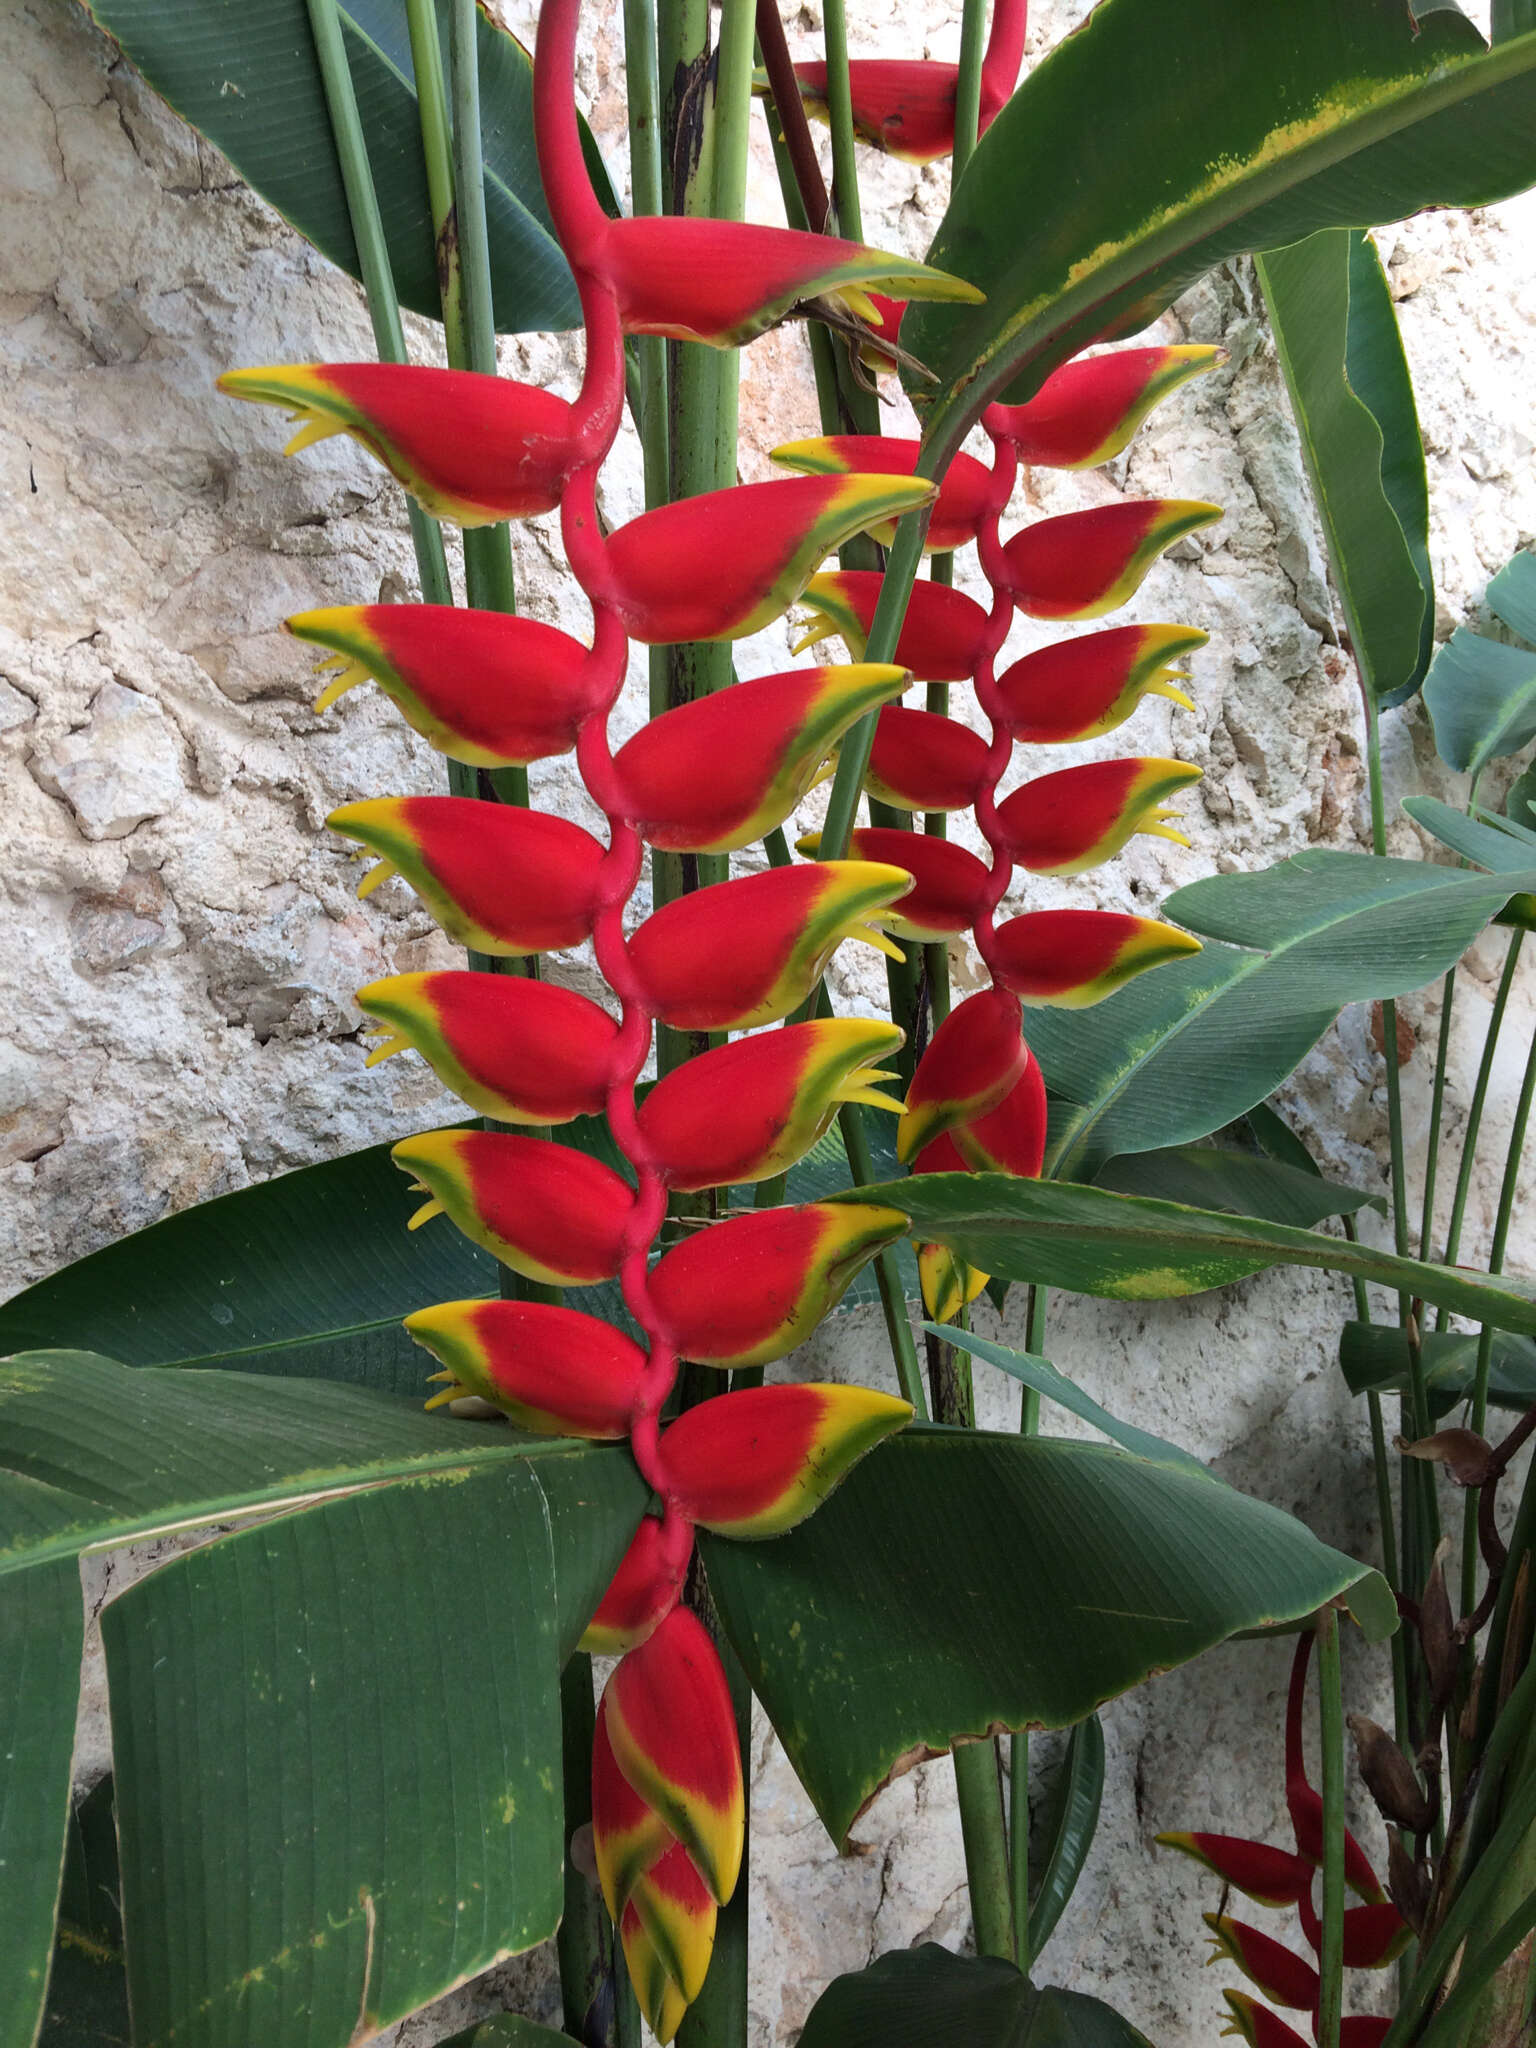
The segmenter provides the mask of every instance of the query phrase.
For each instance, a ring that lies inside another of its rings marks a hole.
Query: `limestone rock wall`
[[[6,778],[0,977],[0,1216],[9,1289],[182,1206],[297,1165],[447,1119],[455,1108],[413,1058],[364,1076],[353,990],[367,979],[456,957],[398,883],[356,902],[353,867],[321,827],[328,809],[355,796],[441,788],[442,766],[367,689],[317,719],[306,658],[278,627],[295,609],[406,594],[414,575],[399,492],[345,440],[285,463],[276,416],[220,399],[211,380],[229,364],[368,355],[361,298],[148,92],[68,0],[10,0],[0,12],[0,481],[0,746]],[[1162,336],[1222,342],[1227,366],[1173,403],[1105,474],[1026,478],[1015,518],[1141,493],[1210,497],[1227,507],[1223,524],[1178,546],[1130,617],[1191,619],[1213,636],[1197,665],[1197,715],[1144,709],[1130,743],[1206,769],[1190,810],[1191,851],[1145,840],[1099,876],[1034,892],[1031,899],[1148,908],[1200,873],[1258,867],[1309,844],[1367,844],[1359,718],[1298,453],[1251,274],[1239,264],[1200,283],[1160,324]],[[1046,1959],[1046,1977],[1112,1997],[1161,2048],[1213,2038],[1220,1977],[1196,1969],[1211,1887],[1149,1846],[1159,1828],[1278,1829],[1285,1647],[1234,1646],[1154,1683],[1111,1710],[1105,1821],[1088,1876]],[[1369,1545],[1367,1443],[1331,1360],[1348,1295],[1339,1283],[1292,1273],[1181,1305],[1062,1302],[1052,1315],[1052,1355],[1120,1414],[1165,1433],[1346,1548]],[[1536,277],[1530,202],[1479,216],[1434,216],[1381,235],[1416,374],[1431,473],[1442,632],[1476,608],[1487,578],[1536,533],[1528,347]],[[947,1761],[899,1780],[859,1827],[860,1854],[839,1862],[766,1728],[756,1753],[753,2048],[787,2048],[826,1978],[922,1937],[962,1943],[969,1922]],[[1349,1012],[1304,1064],[1283,1099],[1331,1172],[1377,1188],[1386,1176],[1381,1071],[1365,1015]],[[767,448],[813,429],[815,399],[801,338],[780,333],[744,357],[743,474],[765,475]],[[867,161],[870,238],[921,253],[942,209],[947,174]],[[524,608],[579,631],[585,618],[546,520],[515,537]],[[955,54],[960,9],[899,4],[853,25],[856,49]],[[1502,949],[1475,947],[1456,1024],[1448,1133],[1454,1147]],[[622,162],[622,49],[606,12],[589,29],[581,79],[612,162]],[[1433,761],[1421,708],[1388,719],[1389,795],[1453,787]],[[1414,1039],[1403,1073],[1411,1143],[1422,1147],[1437,995],[1403,1005]],[[816,1341],[816,1371],[881,1376],[879,1325],[846,1317]],[[558,335],[506,344],[511,372],[572,391],[579,351]],[[1533,1010],[1522,989],[1494,1081],[1487,1155],[1506,1128]],[[1029,36],[1035,58],[1087,12],[1085,0],[1039,0]],[[624,447],[604,479],[610,517],[638,509],[639,461]],[[569,762],[536,773],[541,802],[584,815]],[[789,632],[777,627],[739,650],[748,674],[784,665]],[[553,2009],[548,1960],[511,1969],[535,2009]],[[1382,1662],[1352,1647],[1348,1677],[1360,1703],[1380,1688]],[[777,217],[767,156],[754,167],[751,211]],[[988,1381],[983,1420],[1012,1427],[1012,1397]],[[1469,1229],[1487,1230],[1493,1183],[1477,1179]],[[880,1000],[877,974],[855,963],[844,986]],[[790,29],[810,49],[820,15],[807,3]],[[420,2045],[448,2031],[442,2014],[404,2029]],[[1530,1271],[1536,1248],[1524,1224],[1510,1263]],[[591,990],[591,965],[575,956],[565,971]]]

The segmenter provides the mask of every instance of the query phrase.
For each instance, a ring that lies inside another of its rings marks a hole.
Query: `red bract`
[[[284,450],[290,454],[335,434],[346,433],[376,456],[431,515],[470,527],[554,510],[577,458],[569,403],[542,389],[472,372],[377,363],[287,365],[229,371],[216,381],[231,396],[282,406],[305,423]]]
[[[994,986],[967,998],[940,1024],[916,1069],[897,1134],[897,1153],[904,1162],[914,1159],[935,1137],[961,1123],[981,1117],[998,1106],[1025,1074],[1029,1058],[1017,998]]]
[[[1014,862],[1034,872],[1061,875],[1080,873],[1116,855],[1135,833],[1159,837],[1187,847],[1187,839],[1165,821],[1175,814],[1163,799],[1201,777],[1201,769],[1169,758],[1117,759],[1065,769],[1022,785],[997,808],[1001,842]]]
[[[915,473],[921,442],[874,435],[837,435],[784,444],[772,451],[771,460],[807,474],[879,473],[909,477]],[[939,486],[924,542],[929,552],[948,552],[974,541],[991,500],[992,476],[984,465],[962,452],[954,457]],[[882,546],[894,539],[894,520],[871,530]]]
[[[1305,2039],[1274,2013],[1243,1992],[1227,1989],[1223,1995],[1230,2009],[1231,2020],[1222,2030],[1223,2036],[1238,2036],[1254,2048],[1309,2048]]]
[[[629,1894],[628,1908],[635,1913],[666,1975],[687,2004],[701,1993],[712,1954],[718,1908],[685,1846],[677,1842],[637,1878]]]
[[[686,1238],[662,1257],[651,1274],[651,1297],[680,1355],[699,1364],[738,1369],[771,1363],[802,1343],[838,1302],[860,1269],[883,1248],[905,1234],[908,1219],[897,1210],[866,1204],[829,1202],[740,1214]]]
[[[898,866],[858,859],[769,870],[684,894],[649,917],[630,941],[630,959],[652,1015],[680,1030],[743,1030],[778,1021],[801,1003],[818,982],[838,945],[852,938],[900,957],[900,951],[880,927],[896,921],[889,907],[910,890],[913,878]]]
[[[1318,2000],[1319,1980],[1316,1969],[1273,1937],[1222,1914],[1207,1912],[1203,1917],[1214,1938],[1215,1954],[1210,1961],[1225,1957],[1235,1962],[1275,2005],[1310,2012]]]
[[[900,808],[937,813],[970,808],[975,804],[987,773],[988,748],[978,733],[940,713],[889,705],[878,717],[865,783],[869,795]]]
[[[1047,1134],[1048,1107],[1044,1079],[1038,1062],[1026,1046],[1024,1073],[997,1107],[983,1115],[956,1124],[948,1134],[964,1163],[978,1170],[1009,1173],[1017,1177],[1036,1178],[1042,1170]]]
[[[448,1384],[426,1404],[433,1407],[472,1393],[502,1408],[522,1428],[541,1434],[613,1440],[627,1438],[631,1413],[645,1367],[645,1352],[611,1325],[564,1307],[532,1302],[492,1300],[445,1303],[405,1317],[405,1328],[447,1368],[435,1377]]]
[[[285,626],[296,637],[333,650],[341,669],[317,699],[315,710],[324,711],[345,692],[371,676],[385,690],[410,725],[443,754],[479,767],[518,766],[572,750],[581,724],[595,708],[587,650],[568,635],[530,619],[449,606],[403,604],[325,608],[290,617]]]
[[[391,1157],[432,1199],[411,1218],[411,1229],[445,1213],[466,1236],[525,1277],[550,1286],[586,1286],[617,1276],[622,1258],[624,1233],[634,1206],[634,1190],[613,1169],[574,1148],[517,1135],[440,1129],[395,1144]]]
[[[760,1539],[781,1534],[805,1518],[873,1445],[905,1425],[913,1412],[908,1402],[857,1386],[800,1384],[734,1392],[688,1409],[662,1436],[661,1451],[671,1491],[690,1520],[725,1536]]]
[[[1001,550],[1006,572],[1003,586],[1017,606],[1031,616],[1049,620],[1095,619],[1127,602],[1159,555],[1178,538],[1221,517],[1220,508],[1203,502],[1175,500],[1132,500],[1035,522],[1012,537]]]
[[[620,1655],[639,1646],[653,1633],[681,1596],[690,1549],[673,1542],[662,1520],[644,1516],[622,1560],[581,1638],[580,1648],[594,1655]]]
[[[603,1108],[606,1072],[617,1027],[596,1004],[564,988],[511,976],[464,971],[405,974],[370,984],[356,994],[358,1005],[384,1027],[382,1042],[368,1055],[369,1067],[410,1047],[420,1052],[446,1087],[479,1112],[508,1123],[559,1124]]]
[[[927,579],[915,583],[893,657],[917,682],[963,681],[973,676],[988,623],[986,611],[964,593]],[[834,635],[841,636],[857,660],[862,658],[884,576],[879,571],[833,571],[814,576],[804,588],[803,601],[813,612],[808,627],[792,651],[797,653]]]
[[[1067,362],[1049,376],[1031,401],[1015,406],[993,405],[984,420],[988,432],[1011,442],[1025,463],[1073,469],[1099,466],[1123,450],[1153,407],[1187,381],[1213,368],[1223,358],[1221,349],[1200,344],[1126,349]]]
[[[1015,739],[1039,745],[1093,739],[1116,728],[1132,715],[1146,694],[1158,694],[1192,710],[1194,704],[1169,678],[1185,674],[1172,665],[1207,642],[1208,636],[1197,629],[1173,625],[1117,627],[1058,642],[1023,657],[1002,674],[996,686],[1003,721]]]
[[[824,761],[848,727],[871,710],[901,694],[912,678],[896,665],[860,664],[814,668],[753,678],[665,713],[643,726],[614,757],[627,817],[650,844],[676,852],[727,852],[757,841],[787,818],[822,774]]]
[[[1138,973],[1200,950],[1199,942],[1166,923],[1125,914],[1085,910],[1030,912],[1006,922],[993,936],[992,967],[999,981],[1027,1004],[1075,1008],[1089,1006],[1105,998]]]
[[[824,557],[855,535],[928,503],[934,487],[923,479],[845,476],[784,479],[705,494],[647,512],[615,531],[602,551],[602,584],[589,593],[611,610],[631,638],[647,644],[735,639],[753,633],[783,614],[799,597]]]
[[[446,934],[461,945],[487,954],[519,956],[579,945],[590,935],[604,848],[593,836],[564,818],[473,797],[433,796],[375,799],[342,807],[326,820],[331,830],[355,839],[382,856],[358,889],[361,898],[397,870],[418,894]]]
[[[987,886],[988,870],[977,857],[956,843],[930,835],[886,827],[859,827],[850,834],[850,851],[863,860],[891,863],[909,874],[911,885],[884,918],[890,930],[902,937],[927,942],[963,933],[975,922]],[[813,853],[819,848],[820,834],[810,834],[796,843],[799,851]]]
[[[1296,1905],[1309,1891],[1313,1878],[1313,1865],[1303,1857],[1267,1844],[1239,1837],[1199,1832],[1164,1832],[1155,1837],[1157,1844],[1174,1848],[1208,1867],[1224,1882],[1259,1903],[1277,1908]]]

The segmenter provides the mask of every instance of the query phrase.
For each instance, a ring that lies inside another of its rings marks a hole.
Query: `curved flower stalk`
[[[1054,621],[1092,619],[1126,601],[1171,541],[1218,516],[1217,507],[1191,501],[1132,501],[1034,522],[1004,541],[999,529],[1020,459],[1079,468],[1119,453],[1156,401],[1220,359],[1213,347],[1125,349],[1065,364],[1025,406],[991,406],[981,420],[993,448],[991,468],[962,457],[943,481],[932,517],[946,547],[974,538],[993,600],[990,609],[931,581],[918,583],[896,655],[924,679],[971,682],[991,731],[988,739],[936,712],[882,708],[871,749],[869,788],[884,800],[913,811],[974,810],[989,862],[941,837],[885,827],[854,830],[850,854],[908,868],[915,883],[887,912],[891,930],[929,942],[971,932],[991,985],[964,1000],[940,1023],[911,1080],[897,1138],[898,1155],[917,1172],[980,1169],[1033,1177],[1042,1169],[1046,1117],[1043,1081],[1024,1038],[1024,1006],[1080,1007],[1102,1000],[1135,975],[1198,949],[1193,938],[1158,920],[1090,910],[1036,911],[995,923],[1015,868],[1054,876],[1080,873],[1115,855],[1136,832],[1185,843],[1166,800],[1200,773],[1178,760],[1135,758],[1091,763],[1038,777],[999,797],[1016,745],[1095,739],[1128,719],[1148,693],[1190,704],[1174,681],[1180,659],[1206,641],[1199,629],[1174,625],[1118,627],[1043,647],[997,675],[996,663],[1016,610]],[[815,608],[805,645],[837,632],[861,654],[879,595],[879,574],[827,572],[810,580],[804,600]],[[897,476],[914,472],[917,443],[834,436],[780,448],[780,462],[819,475],[836,475],[855,462]],[[986,1280],[932,1244],[918,1249],[925,1304],[935,1321],[953,1321]]]

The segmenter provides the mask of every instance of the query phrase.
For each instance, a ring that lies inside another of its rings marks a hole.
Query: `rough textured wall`
[[[320,828],[328,809],[357,795],[441,788],[442,766],[368,689],[316,719],[307,660],[278,626],[295,609],[408,594],[413,572],[399,492],[345,440],[285,463],[277,416],[219,399],[211,380],[226,365],[368,354],[360,298],[149,94],[72,5],[13,0],[0,14],[0,302],[3,306],[0,728],[7,769],[0,1132],[6,1271],[12,1287],[186,1204],[320,1157],[447,1119],[455,1108],[413,1058],[364,1076],[353,990],[368,978],[454,959],[399,883],[357,904],[352,864]],[[1211,497],[1227,507],[1223,524],[1178,546],[1128,616],[1187,619],[1209,629],[1193,717],[1155,702],[1101,751],[1173,751],[1207,770],[1189,810],[1192,850],[1143,841],[1097,878],[1032,890],[1032,899],[1151,909],[1182,880],[1267,863],[1310,843],[1367,843],[1358,715],[1282,392],[1249,271],[1236,265],[1201,283],[1160,325],[1164,337],[1222,341],[1228,366],[1176,400],[1106,473],[1026,479],[1015,518],[1141,493]],[[1130,1696],[1109,1714],[1110,1782],[1094,1864],[1047,1958],[1047,1977],[1110,1996],[1163,2048],[1212,2038],[1221,1976],[1196,1970],[1211,1887],[1149,1848],[1162,1827],[1277,1830],[1285,1648],[1236,1645]],[[1062,1303],[1053,1320],[1052,1355],[1120,1414],[1164,1432],[1347,1548],[1366,1544],[1367,1444],[1331,1361],[1347,1291],[1323,1278],[1279,1274],[1185,1305]],[[1438,216],[1382,235],[1416,373],[1430,463],[1443,631],[1476,605],[1488,576],[1536,532],[1527,338],[1536,289],[1532,207],[1519,202],[1481,217]],[[859,1827],[862,1853],[840,1862],[765,1730],[755,1772],[754,2048],[789,2042],[827,1976],[920,1937],[962,1942],[968,1917],[947,1761],[902,1778]],[[1347,1013],[1284,1094],[1332,1172],[1378,1187],[1386,1173],[1381,1073],[1364,1014]],[[779,334],[744,357],[744,475],[766,474],[765,449],[812,429],[813,393],[800,338]],[[870,236],[920,253],[941,210],[947,175],[868,160]],[[521,598],[530,613],[580,630],[584,622],[546,520],[516,536]],[[856,48],[956,53],[959,17],[903,4],[854,29]],[[1453,1145],[1501,950],[1476,947],[1454,1036]],[[582,82],[613,161],[622,153],[621,51],[602,26],[590,35]],[[1390,795],[1440,787],[1420,710],[1387,720]],[[816,1370],[881,1375],[879,1326],[845,1318],[816,1345]],[[1411,1143],[1421,1145],[1437,998],[1403,1005],[1418,1038],[1403,1074]],[[507,346],[508,370],[571,391],[578,353],[560,336]],[[1494,1083],[1490,1139],[1506,1127],[1531,1008],[1522,993]],[[1087,12],[1083,0],[1036,5],[1032,58]],[[611,518],[638,507],[638,462],[626,448],[606,473]],[[536,774],[542,802],[582,814],[569,763]],[[777,628],[739,650],[747,673],[782,666],[789,635]],[[547,2014],[554,1992],[546,1958],[512,1972]],[[1351,1644],[1350,1680],[1363,1700],[1381,1667]],[[1011,1427],[1012,1397],[987,1384],[983,1420]],[[758,164],[750,206],[774,219],[772,175]],[[1470,1226],[1487,1228],[1492,1188],[1477,1184]],[[790,24],[809,49],[820,19],[809,5]],[[1536,1247],[1527,1228],[1511,1259],[1529,1271]],[[878,996],[874,962],[846,984]],[[413,2044],[446,2030],[415,2022]]]

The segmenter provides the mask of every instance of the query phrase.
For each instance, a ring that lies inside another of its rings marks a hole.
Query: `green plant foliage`
[[[1536,644],[1536,555],[1521,551],[1497,573],[1488,586],[1487,599],[1493,610],[1516,634]]]
[[[1038,1880],[1032,1887],[1029,1915],[1029,1954],[1038,1961],[1076,1887],[1096,1833],[1105,1779],[1105,1745],[1100,1719],[1095,1713],[1074,1726],[1051,1789],[1044,1832],[1046,1847]]]
[[[569,2048],[571,2037],[519,2015],[500,2014],[451,2037],[440,2048]]]
[[[1435,798],[1416,796],[1403,799],[1403,809],[1412,819],[1463,858],[1496,874],[1525,875],[1536,860],[1536,830],[1510,818],[1480,810],[1470,815]]]
[[[1536,1334],[1536,1283],[1428,1264],[1325,1235],[1262,1221],[1066,1184],[1016,1179],[1004,1175],[947,1173],[921,1176],[857,1191],[858,1200],[886,1202],[906,1210],[917,1238],[945,1243],[976,1267],[992,1275],[1118,1299],[1166,1299],[1227,1285],[1273,1264],[1291,1264],[1350,1274],[1507,1329]]]
[[[1437,751],[1452,768],[1476,774],[1493,758],[1520,751],[1536,734],[1536,653],[1457,627],[1436,656],[1424,685],[1425,702],[1431,714]]]
[[[1368,1206],[1386,1214],[1386,1202],[1381,1196],[1327,1182],[1309,1162],[1307,1170],[1252,1152],[1221,1144],[1169,1148],[1112,1159],[1097,1175],[1095,1185],[1114,1191],[1261,1218],[1307,1229],[1331,1216],[1353,1214]]]
[[[47,2009],[39,2039],[45,2048],[130,2048],[131,2037],[120,1906],[120,1881],[111,1777],[101,1780],[71,1812],[59,1905],[59,1924],[48,1987]]]
[[[357,278],[359,264],[304,0],[89,0],[90,11],[160,95],[229,157],[237,171],[340,268]],[[553,234],[533,147],[530,61],[525,51],[482,10],[477,22],[486,208],[497,327],[505,332],[570,328],[581,321],[574,281]],[[404,0],[344,0],[343,29],[398,294],[402,304],[435,320],[442,312]],[[446,50],[448,0],[436,0]],[[591,148],[600,193],[612,197]]]
[[[1254,7],[1237,0],[1109,0],[1035,68],[982,140],[953,198],[928,259],[979,284],[988,299],[975,309],[914,308],[902,343],[939,378],[926,427],[932,465],[942,466],[989,399],[1028,395],[1043,373],[1090,342],[1144,327],[1195,278],[1231,255],[1289,245],[1323,227],[1368,226],[1435,204],[1480,205],[1536,181],[1536,36],[1521,36],[1489,52],[1466,17],[1442,10],[1422,15],[1372,0],[1294,0],[1282,7]],[[1003,195],[1070,193],[1070,204],[1031,212],[1026,233]],[[920,403],[925,386],[914,373],[910,387]]]
[[[1338,1361],[1352,1393],[1404,1391],[1412,1383],[1406,1334],[1396,1326],[1351,1322],[1342,1327]],[[1438,1417],[1472,1395],[1480,1340],[1476,1333],[1424,1332],[1420,1339],[1426,1386],[1432,1413]],[[1492,1405],[1521,1414],[1536,1400],[1536,1341],[1498,1331],[1494,1334],[1487,1396]]]
[[[839,1844],[879,1789],[914,1762],[993,1729],[1070,1726],[1111,1697],[1241,1631],[1293,1621],[1348,1592],[1368,1633],[1391,1633],[1396,1611],[1379,1577],[1321,1544],[1297,1521],[1198,1472],[1088,1443],[919,1427],[903,1433],[861,1463],[817,1514],[774,1543],[734,1544],[702,1535],[712,1590],[733,1646],[828,1831]],[[921,1545],[892,1544],[896,1526],[922,1529]],[[998,1568],[1001,1557],[1028,1561],[1028,1570]]]
[[[1151,2048],[1145,2037],[1101,2000],[1056,1988],[1036,1989],[1010,1964],[996,1958],[959,1956],[931,1942],[883,1956],[865,1970],[835,1978],[817,2002],[800,2037],[800,2048]]]
[[[1365,684],[1383,706],[1403,702],[1421,684],[1433,649],[1433,583],[1428,551],[1428,492],[1418,418],[1392,300],[1373,240],[1359,229],[1329,229],[1258,258],[1259,275],[1356,661]]]

